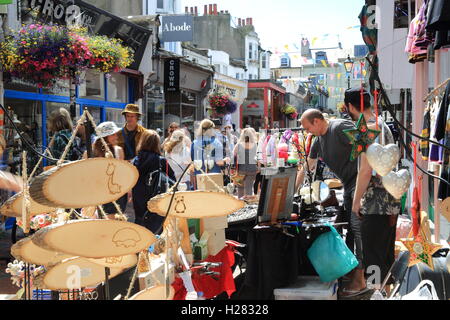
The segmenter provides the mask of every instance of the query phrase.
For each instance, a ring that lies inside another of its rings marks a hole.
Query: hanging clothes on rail
[[[434,35],[432,31],[426,30],[427,16],[428,1],[425,0],[420,9],[418,13],[411,22],[407,38],[407,44],[406,42],[405,52],[409,53],[409,62],[413,64],[417,62],[423,61],[427,58],[428,54],[428,47],[434,43]]]
[[[444,145],[450,148],[450,125],[448,111],[449,113],[450,95],[450,80],[447,84],[444,95],[441,102],[438,113],[436,121],[436,131],[434,137],[438,140],[444,139]]]
[[[430,0],[428,6],[428,11],[427,18],[426,29],[431,31],[450,30],[450,1],[446,0]]]
[[[426,139],[429,139],[430,135],[430,127],[431,123],[430,122],[431,104],[429,101],[428,104],[425,110],[423,126],[421,136],[422,137]],[[426,140],[420,140],[420,150],[422,157],[423,160],[427,161],[429,157],[429,142]]]

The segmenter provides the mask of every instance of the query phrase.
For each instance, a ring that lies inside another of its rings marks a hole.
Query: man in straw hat
[[[136,155],[136,148],[139,142],[141,136],[145,129],[144,127],[138,124],[141,116],[138,105],[132,104],[127,104],[125,108],[122,112],[122,115],[124,115],[126,122],[125,126],[121,130],[118,134],[118,145],[124,150],[125,154],[125,160],[133,159]]]

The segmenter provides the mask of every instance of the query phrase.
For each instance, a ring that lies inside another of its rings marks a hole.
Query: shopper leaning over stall
[[[357,174],[357,161],[349,161],[352,147],[349,142],[343,131],[347,129],[354,129],[355,127],[352,121],[343,119],[333,119],[329,120],[325,118],[321,111],[314,109],[310,109],[304,112],[300,120],[302,127],[309,133],[315,136],[308,158],[308,166],[304,165],[299,171],[297,177],[297,188],[303,183],[305,172],[308,168],[312,171],[316,168],[318,158],[320,158],[341,181],[344,187],[344,217],[338,216],[337,222],[346,222],[350,225],[346,237],[346,244],[355,254],[358,260],[359,264],[349,275],[350,281],[349,287],[344,289],[345,294],[359,294],[367,291],[364,276],[364,271],[362,261],[362,241],[360,235],[360,226],[355,219],[351,219],[351,211]],[[351,289],[351,293],[347,292]]]
[[[136,149],[142,134],[146,129],[138,123],[142,114],[140,113],[138,105],[132,104],[127,104],[125,108],[122,112],[122,115],[124,115],[126,122],[125,126],[121,130],[118,134],[118,145],[124,150],[125,156],[125,160],[129,160],[133,159],[136,155]]]
[[[370,266],[379,267],[381,277],[380,282],[384,279],[388,271],[395,260],[394,256],[397,218],[400,211],[400,201],[395,199],[383,186],[380,176],[373,171],[367,160],[366,154],[362,153],[359,159],[359,164],[357,180],[352,209],[352,214],[356,215],[361,221],[361,225],[363,249],[363,261],[366,268]],[[354,121],[358,120],[361,114],[360,95],[360,88],[348,89],[345,94],[345,105],[348,113]],[[363,114],[369,129],[375,129],[376,125],[375,121],[376,117],[372,110],[370,103],[370,94],[364,89],[364,99]],[[381,133],[375,142],[386,145],[394,143],[394,138],[389,128],[382,118],[378,118],[378,128],[383,128],[382,135]]]

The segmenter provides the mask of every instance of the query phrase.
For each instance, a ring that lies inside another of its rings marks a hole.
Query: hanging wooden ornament
[[[386,190],[396,199],[400,199],[404,193],[408,190],[411,183],[411,176],[408,170],[402,169],[397,172],[392,171],[388,174],[382,177],[382,183]]]
[[[115,257],[122,256],[139,252],[146,249],[156,241],[154,234],[147,229],[134,223],[116,220],[104,220],[75,220],[59,224],[54,224],[39,230],[32,237],[33,243],[45,249],[82,257],[100,259],[98,258]]]
[[[356,129],[349,129],[343,130],[344,133],[350,141],[352,145],[352,149],[350,157],[350,160],[353,161],[358,158],[361,153],[366,152],[368,147],[372,144],[380,133],[380,131],[378,130],[369,129],[362,113],[361,113],[360,117],[356,125]]]
[[[187,191],[183,192],[176,192],[168,215],[183,218],[201,218],[225,216],[245,207],[245,202],[237,199],[234,197],[224,192],[202,191]],[[162,216],[166,215],[172,197],[172,193],[165,193],[156,196],[149,200],[147,204],[148,210]]]
[[[23,196],[23,192],[19,192],[11,197],[7,200],[5,202],[0,208],[0,214],[11,217],[21,218],[22,214],[22,207],[24,200]],[[30,197],[30,213],[31,217],[41,214],[51,212],[56,210],[55,208],[39,204]]]
[[[385,176],[394,169],[398,162],[400,158],[400,151],[397,145],[393,144],[389,144],[385,146],[383,146],[377,143],[372,143],[367,149],[366,155],[369,164],[377,174],[381,176]]]
[[[432,255],[443,246],[439,244],[432,243],[427,238],[426,234],[423,228],[419,228],[419,234],[414,239],[410,240],[401,240],[410,253],[410,258],[408,266],[412,266],[420,262],[427,264],[434,271],[434,267]]]

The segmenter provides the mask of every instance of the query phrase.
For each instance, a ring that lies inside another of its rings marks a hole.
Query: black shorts
[[[397,215],[363,215],[361,226],[363,254],[363,263],[366,270],[372,266],[378,266],[380,271],[380,280],[382,283],[395,259],[395,246]],[[370,270],[374,270],[371,267]]]

